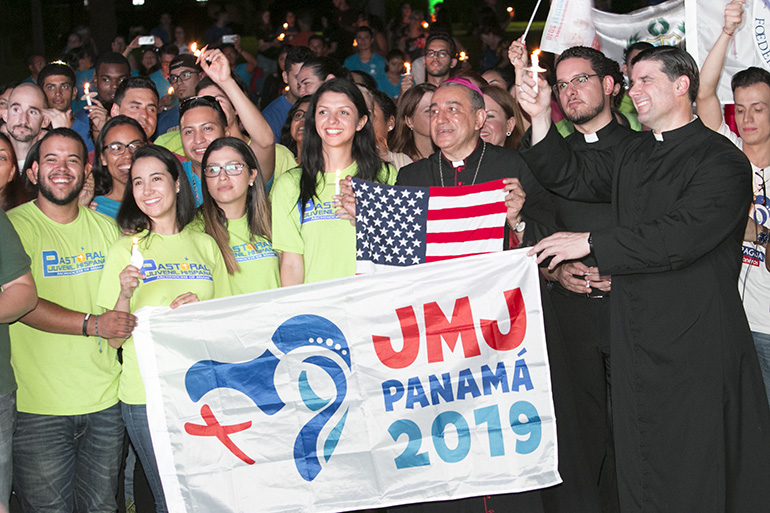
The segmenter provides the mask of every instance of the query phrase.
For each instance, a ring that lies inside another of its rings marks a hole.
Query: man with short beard
[[[27,177],[38,186],[38,198],[7,213],[32,263],[31,267],[39,297],[37,307],[10,327],[13,366],[17,382],[17,427],[14,436],[14,488],[24,511],[38,511],[48,508],[58,511],[116,511],[117,476],[121,457],[124,430],[117,394],[120,370],[116,352],[101,338],[128,337],[136,323],[135,317],[125,312],[104,311],[96,306],[96,296],[107,251],[120,234],[111,219],[78,204],[78,197],[88,171],[85,145],[77,133],[67,128],[58,128],[47,133],[40,141],[38,157],[27,172]]]
[[[43,91],[38,85],[30,83],[23,83],[13,89],[8,101],[7,109],[3,114],[6,128],[18,160],[18,169],[22,169],[28,152],[38,139],[45,120],[44,111],[48,106],[46,97]]]
[[[563,335],[581,434],[586,450],[588,472],[592,483],[598,483],[605,513],[618,511],[610,417],[609,384],[610,360],[610,276],[600,276],[593,254],[584,258],[563,263],[547,275],[551,283],[549,291],[558,323]],[[565,50],[555,62],[556,83],[552,88],[566,119],[574,124],[576,131],[565,139],[575,151],[600,151],[609,149],[636,133],[618,123],[611,110],[612,95],[615,84],[613,76],[619,65],[593,48],[577,46]],[[592,203],[569,200],[553,194],[552,199],[556,207],[558,228],[576,232],[597,230],[614,226],[611,204],[607,202]],[[521,76],[527,49],[519,40],[509,47],[509,57]]]

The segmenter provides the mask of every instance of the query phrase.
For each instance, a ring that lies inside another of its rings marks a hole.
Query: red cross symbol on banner
[[[250,421],[239,424],[226,426],[221,425],[212,412],[208,405],[203,405],[201,409],[201,414],[206,425],[201,425],[190,423],[185,423],[185,431],[189,434],[195,436],[214,436],[227,447],[227,449],[240,459],[249,465],[253,465],[255,461],[241,451],[229,437],[229,435],[235,433],[251,428],[252,422]]]

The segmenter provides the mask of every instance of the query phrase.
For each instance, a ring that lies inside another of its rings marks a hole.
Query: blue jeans
[[[0,395],[0,508],[5,508],[6,512],[9,507],[9,500],[11,492],[12,478],[12,461],[13,435],[16,424],[16,392],[14,391],[4,395]]]
[[[752,335],[758,357],[767,396],[770,402],[770,334],[766,334],[757,332],[752,332]]]
[[[143,468],[154,498],[157,513],[167,513],[167,506],[160,476],[155,457],[147,418],[146,405],[134,405],[122,403],[122,413],[126,428],[132,443]]]
[[[118,485],[118,476],[122,453],[124,428],[120,413],[120,405],[116,405],[101,411],[83,415],[61,416],[31,414],[19,412],[17,416],[17,428],[13,438],[13,477],[14,487],[24,512],[68,513],[73,512],[113,512],[117,510],[116,496]]]

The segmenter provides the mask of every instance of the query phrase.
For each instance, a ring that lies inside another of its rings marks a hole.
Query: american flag
[[[498,251],[502,251],[506,216],[504,182],[500,180],[477,185],[454,187],[400,187],[362,181],[354,178],[354,188],[357,200],[356,230],[357,244],[357,274],[369,274],[381,270]]]

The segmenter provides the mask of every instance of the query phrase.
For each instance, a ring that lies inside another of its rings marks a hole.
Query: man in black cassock
[[[552,257],[549,266],[593,254],[601,273],[612,275],[611,330],[613,422],[620,501],[622,512],[687,512],[710,513],[767,511],[770,500],[770,416],[756,354],[737,288],[743,230],[751,198],[751,168],[744,155],[725,138],[707,129],[693,114],[692,106],[698,87],[698,67],[690,56],[676,47],[660,47],[644,51],[634,59],[631,94],[641,122],[654,130],[603,152],[574,153],[550,123],[550,96],[542,80],[536,95],[532,78],[526,77],[519,95],[521,107],[532,116],[534,147],[522,154],[540,181],[559,194],[581,200],[611,200],[616,226],[582,233],[557,233],[539,242],[533,249],[541,261]]]

